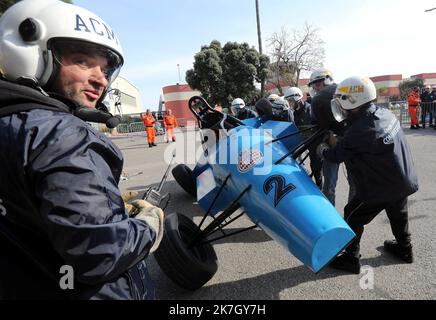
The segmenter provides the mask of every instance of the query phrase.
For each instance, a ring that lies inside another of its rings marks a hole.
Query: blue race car
[[[306,171],[301,162],[296,162],[314,141],[326,133],[320,129],[304,139],[302,135],[303,131],[312,132],[314,127],[299,131],[293,123],[280,122],[271,120],[271,109],[268,100],[260,102],[257,109],[261,117],[241,121],[214,109],[201,97],[192,97],[189,102],[189,107],[197,119],[202,134],[203,156],[193,170],[183,164],[176,166],[172,171],[174,178],[183,189],[196,198],[199,205],[206,213],[198,226],[189,218],[178,213],[167,215],[164,224],[164,237],[159,248],[155,253],[156,260],[166,275],[181,287],[190,290],[195,290],[201,287],[211,279],[217,270],[218,266],[216,254],[211,243],[237,233],[226,233],[222,230],[245,213],[255,225],[240,232],[259,227],[273,239],[280,243],[313,272],[317,273],[324,267],[354,239],[355,235],[337,211],[319,190]],[[223,235],[215,235],[219,230]]]

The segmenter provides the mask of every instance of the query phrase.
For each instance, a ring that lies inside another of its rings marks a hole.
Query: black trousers
[[[360,250],[360,242],[365,226],[371,222],[378,214],[384,210],[386,211],[394,237],[401,246],[409,246],[411,241],[411,236],[409,232],[408,219],[408,197],[393,202],[376,204],[367,204],[354,197],[346,206],[344,210],[344,218],[350,227],[356,234],[356,239],[346,248],[345,252],[358,258]]]

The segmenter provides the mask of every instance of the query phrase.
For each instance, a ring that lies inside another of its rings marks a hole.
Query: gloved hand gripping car
[[[130,215],[137,219],[143,220],[154,230],[156,234],[156,238],[154,243],[151,249],[150,248],[150,253],[153,253],[158,247],[162,239],[163,235],[163,228],[164,214],[162,209],[154,206],[144,200],[136,200],[131,203],[133,207]]]

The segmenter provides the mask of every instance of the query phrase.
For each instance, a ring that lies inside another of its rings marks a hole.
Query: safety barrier
[[[145,134],[145,126],[143,122],[134,122],[130,123],[122,123],[117,126],[116,130],[118,134],[139,134],[137,133]],[[155,125],[156,131],[156,135],[161,135],[165,134],[165,131],[164,126],[162,121],[157,121],[159,122]],[[188,119],[181,118],[176,120],[179,122],[184,124],[184,126],[180,126],[179,125],[178,130],[185,131],[188,130],[186,126]],[[97,127],[96,123],[96,127],[97,131],[102,129],[101,127]],[[196,127],[196,122],[195,125]]]

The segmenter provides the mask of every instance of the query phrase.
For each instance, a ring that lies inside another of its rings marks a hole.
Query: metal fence
[[[378,104],[380,106],[389,108],[398,118],[402,126],[410,126],[411,122],[408,107],[407,101],[391,101],[393,102]],[[436,103],[421,103],[418,112],[418,119],[420,120],[421,124],[425,125],[430,123],[430,114],[436,115]]]
[[[118,134],[142,133],[146,132],[145,131],[145,126],[143,122],[133,122],[131,123],[122,123],[117,126],[117,130]],[[161,121],[157,121],[159,122],[155,125],[156,131],[156,135],[162,135],[165,133],[164,126]],[[178,119],[177,120],[177,121],[182,123],[186,123],[186,119],[180,119],[182,118]],[[183,129],[183,126],[178,128]]]

